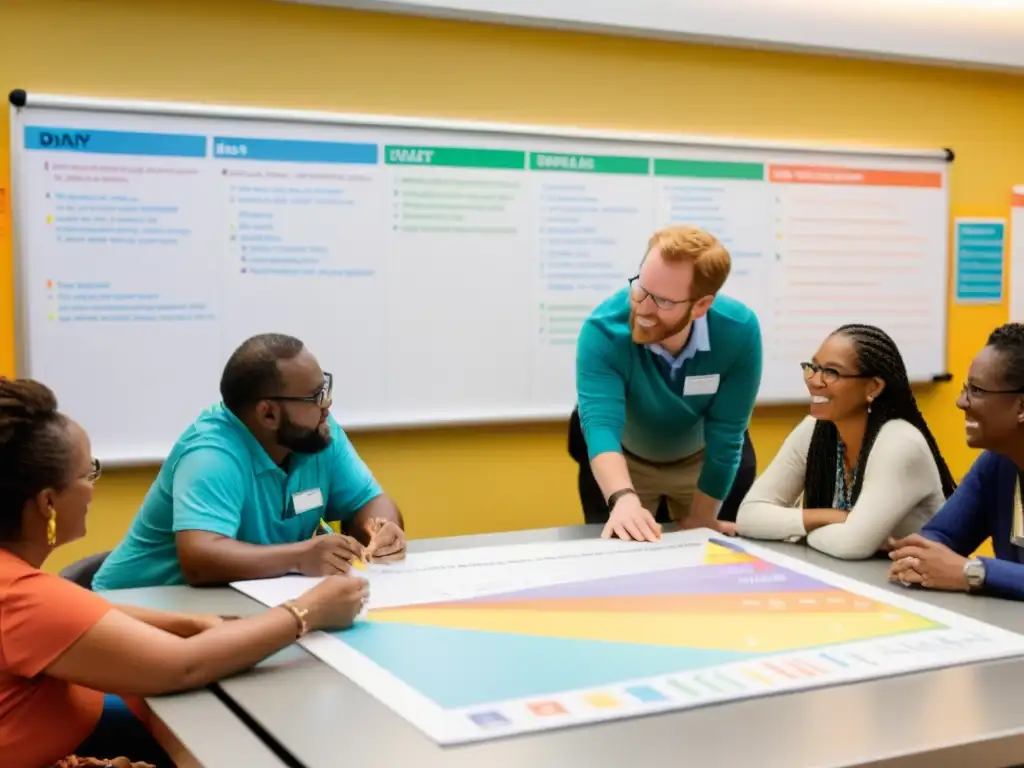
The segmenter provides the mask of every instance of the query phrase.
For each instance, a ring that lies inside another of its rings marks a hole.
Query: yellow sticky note
[[[598,708],[615,708],[620,706],[618,700],[608,694],[598,693],[586,695],[585,700],[591,705]]]

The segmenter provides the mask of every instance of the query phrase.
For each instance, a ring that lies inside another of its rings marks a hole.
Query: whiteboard
[[[766,362],[759,403],[802,401],[807,395],[797,363],[810,357],[827,333],[846,321],[877,323],[896,338],[915,382],[946,373],[948,151],[860,149],[373,116],[306,113],[162,103],[103,101],[12,93],[12,155],[22,372],[53,386],[64,408],[89,428],[97,457],[114,464],[159,461],[201,409],[217,401],[221,369],[233,348],[251,334],[273,331],[298,335],[336,378],[334,416],[348,429],[565,418],[574,406],[575,339],[588,312],[636,273],[650,233],[668,223],[694,223],[714,233],[730,250],[734,266],[724,292],[748,304],[761,319]]]

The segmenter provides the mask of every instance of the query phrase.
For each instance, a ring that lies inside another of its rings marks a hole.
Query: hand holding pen
[[[316,533],[325,535],[315,535],[304,543],[297,570],[305,576],[323,576],[348,573],[354,562],[364,560],[365,547],[352,537],[336,533],[322,518],[318,524]]]
[[[364,562],[388,563],[404,559],[406,551],[406,541],[404,532],[395,522],[382,518],[371,518],[365,529],[369,537],[369,542],[363,553]]]

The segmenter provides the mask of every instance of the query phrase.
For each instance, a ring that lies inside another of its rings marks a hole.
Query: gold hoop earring
[[[49,509],[50,513],[50,516],[47,523],[47,542],[49,546],[55,546],[57,537],[56,534],[56,511],[51,505]]]

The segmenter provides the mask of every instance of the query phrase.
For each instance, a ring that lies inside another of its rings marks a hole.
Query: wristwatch
[[[963,573],[970,591],[975,591],[981,588],[985,582],[986,574],[984,563],[978,559],[970,559],[964,564]]]
[[[609,512],[612,511],[616,503],[623,497],[627,495],[636,495],[636,491],[632,488],[623,488],[612,493],[608,498],[607,505]]]

